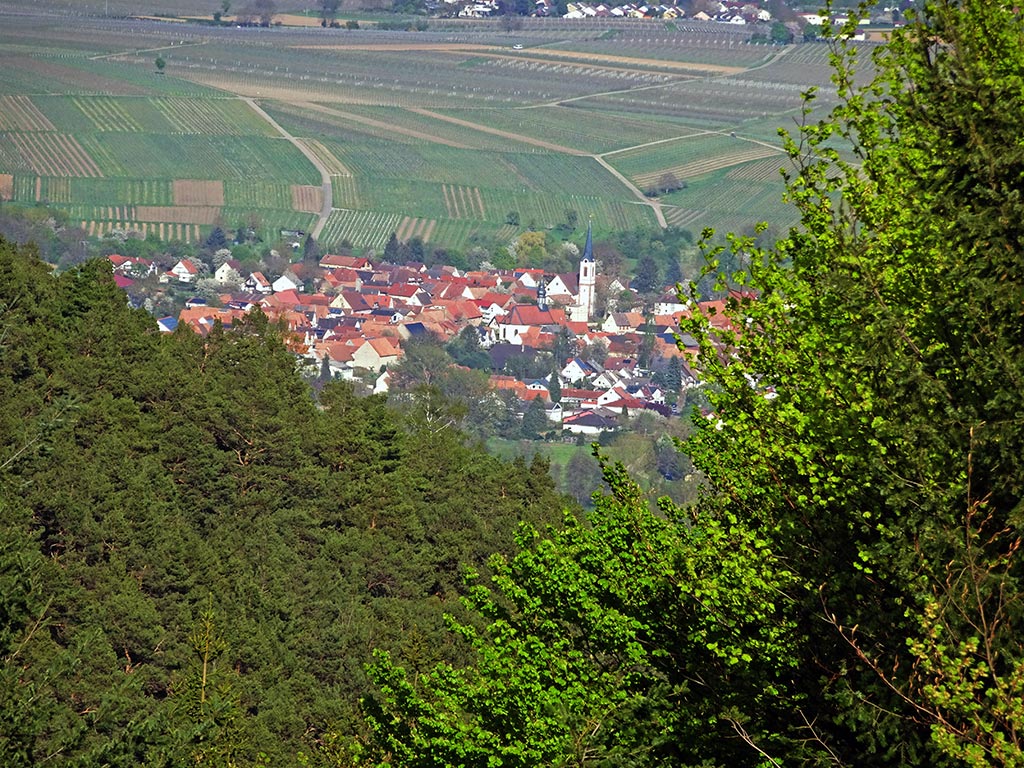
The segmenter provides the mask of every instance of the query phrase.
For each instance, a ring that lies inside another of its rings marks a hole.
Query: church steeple
[[[538,308],[542,311],[547,311],[548,307],[547,303],[546,286],[546,276],[542,275],[537,290],[537,302]]]
[[[596,283],[596,264],[593,254],[592,229],[592,223],[588,221],[588,226],[585,246],[580,259],[578,282],[578,296],[572,319],[576,321],[589,322],[593,315],[595,301]]]

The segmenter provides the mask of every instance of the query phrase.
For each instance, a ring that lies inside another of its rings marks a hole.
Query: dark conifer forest
[[[216,764],[294,764],[332,732],[357,732],[357,699],[368,690],[364,666],[374,648],[391,648],[416,666],[464,659],[466,650],[445,630],[442,615],[461,612],[462,569],[509,548],[518,522],[558,520],[564,502],[554,491],[544,462],[506,464],[467,444],[460,435],[413,412],[397,417],[379,397],[357,398],[341,383],[315,394],[296,372],[295,358],[260,314],[242,328],[216,329],[208,336],[159,334],[150,315],[129,308],[102,261],[55,276],[30,250],[0,242],[0,492],[3,526],[0,548],[0,751],[6,766],[40,764],[48,758],[67,765]]]

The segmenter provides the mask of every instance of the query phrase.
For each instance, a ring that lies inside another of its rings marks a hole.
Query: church
[[[588,323],[593,319],[595,303],[596,281],[596,264],[593,254],[592,225],[588,223],[586,242],[580,258],[577,287],[574,303],[566,307],[567,319],[572,322]],[[542,280],[538,288],[538,307],[547,310],[548,289],[546,280]]]

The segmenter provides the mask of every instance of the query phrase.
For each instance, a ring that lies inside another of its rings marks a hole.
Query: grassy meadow
[[[664,223],[691,228],[745,229],[762,220],[785,228],[793,216],[781,203],[780,169],[786,162],[775,131],[799,117],[802,90],[817,85],[823,107],[830,101],[826,48],[813,44],[774,48],[747,42],[752,31],[713,25],[624,21],[560,25],[550,20],[524,20],[523,30],[508,34],[495,22],[432,21],[428,32],[299,28],[244,29],[97,15],[43,15],[57,0],[46,0],[36,15],[0,15],[0,200],[51,205],[93,234],[120,228],[191,240],[202,239],[213,226],[257,225],[264,239],[277,240],[280,228],[316,232],[323,247],[347,242],[359,249],[380,249],[393,231],[440,246],[462,248],[479,239],[515,236],[506,219],[516,211],[521,228],[559,228],[573,210],[581,223],[591,217],[598,231]],[[654,201],[642,194],[671,172],[685,187]],[[322,194],[331,194],[332,208],[321,213]]]

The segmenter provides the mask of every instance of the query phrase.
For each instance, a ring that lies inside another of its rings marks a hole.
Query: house
[[[591,383],[593,387],[604,389],[612,388],[621,384],[624,377],[612,370],[603,370]]]
[[[573,357],[563,368],[559,373],[560,377],[570,383],[575,384],[591,376],[597,375],[598,371],[594,366],[578,357]]]
[[[368,259],[360,257],[332,254],[327,254],[321,258],[319,265],[322,269],[329,270],[341,269],[358,270],[369,269],[371,265]]]
[[[429,294],[417,285],[408,283],[390,284],[386,289],[387,295],[405,305],[420,307],[428,306],[432,300]]]
[[[245,290],[265,295],[273,293],[272,285],[268,279],[261,272],[257,271],[249,275],[244,281],[243,286]]]
[[[134,279],[141,279],[156,273],[157,267],[151,260],[138,257],[134,257],[122,256],[118,254],[112,254],[107,257],[113,267],[114,275],[120,275]]]
[[[617,413],[621,411],[630,416],[634,416],[644,410],[646,406],[645,402],[637,398],[630,395],[623,386],[619,385],[603,393],[598,399],[597,403],[599,407],[606,408]]]
[[[198,277],[199,271],[195,264],[189,259],[181,259],[161,278],[161,282],[169,282],[172,278],[182,283],[193,283]]]
[[[555,274],[546,284],[546,294],[548,298],[557,302],[569,304],[576,301],[578,290],[578,279],[576,275],[570,274]]]
[[[563,410],[560,403],[551,403],[545,407],[545,415],[547,416],[548,420],[554,423],[561,423],[563,419]]]
[[[362,294],[356,291],[343,290],[339,292],[330,305],[332,308],[339,309],[351,314],[360,313],[367,313],[373,309],[371,305]]]
[[[536,306],[524,305],[516,305],[507,317],[495,321],[496,340],[513,344],[523,344],[523,333],[531,327],[538,328],[545,326],[564,326],[566,322],[566,316],[564,311],[558,308],[543,310]]]
[[[287,272],[271,283],[271,288],[273,292],[294,291],[302,291],[302,284],[293,273]]]
[[[601,328],[602,331],[615,334],[622,333],[635,333],[644,323],[644,317],[641,313],[631,312],[613,312],[606,319]]]
[[[584,411],[573,415],[564,417],[562,423],[563,431],[580,435],[598,435],[603,432],[616,430],[617,426],[615,421],[591,411]]]
[[[233,259],[229,259],[219,266],[214,273],[214,280],[219,284],[240,286],[242,283],[242,278],[240,272],[240,262]]]
[[[354,367],[377,371],[395,364],[399,361],[401,354],[401,349],[394,340],[384,337],[379,337],[365,340],[363,344],[357,347],[352,356],[351,361]]]

